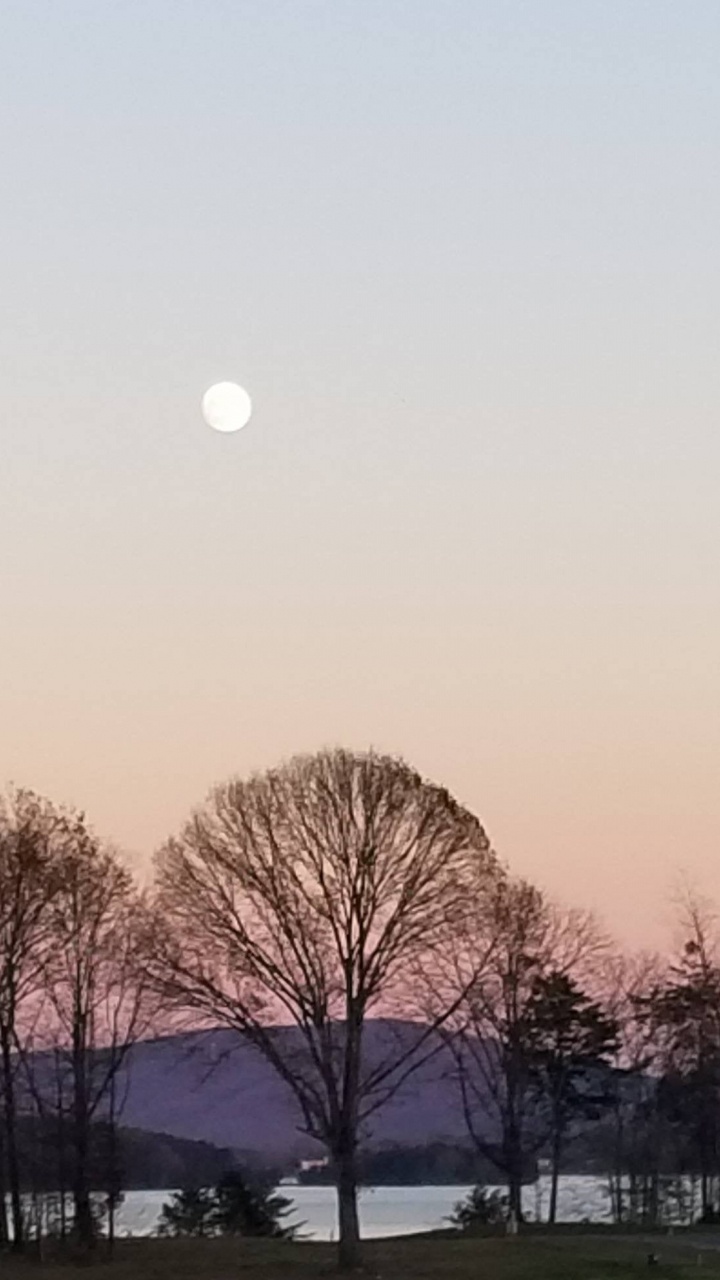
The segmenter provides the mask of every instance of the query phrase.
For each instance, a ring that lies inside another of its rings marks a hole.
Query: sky
[[[82,807],[140,870],[214,783],[329,744],[398,752],[476,811],[504,859],[564,901],[596,909],[625,943],[654,947],[666,931],[678,872],[720,898],[720,668],[718,292],[720,284],[719,5],[712,0],[126,0],[6,0],[0,49],[0,147],[5,166],[0,216],[0,777]],[[225,378],[245,384],[255,403],[251,424],[233,437],[209,431],[198,408],[206,387]]]

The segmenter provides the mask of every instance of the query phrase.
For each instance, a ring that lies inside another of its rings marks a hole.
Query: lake
[[[360,1212],[363,1235],[368,1238],[410,1234],[444,1227],[455,1203],[466,1195],[471,1188],[459,1186],[411,1186],[399,1187],[364,1188],[360,1196]],[[278,1190],[296,1206],[296,1221],[305,1221],[304,1232],[319,1240],[330,1240],[336,1236],[336,1202],[332,1187],[284,1185]],[[604,1180],[585,1176],[567,1176],[560,1179],[558,1209],[558,1217],[560,1221],[609,1220],[610,1213]],[[152,1234],[156,1229],[162,1205],[172,1193],[168,1191],[128,1191],[117,1217],[117,1234],[141,1236]],[[549,1200],[550,1177],[541,1177],[538,1182],[524,1189],[524,1209],[528,1218],[546,1217]]]

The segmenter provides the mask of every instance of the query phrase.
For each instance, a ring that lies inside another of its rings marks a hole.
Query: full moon
[[[250,397],[243,387],[233,382],[221,382],[210,387],[202,398],[202,415],[207,425],[220,432],[230,433],[240,430],[248,423],[252,412],[252,403]]]

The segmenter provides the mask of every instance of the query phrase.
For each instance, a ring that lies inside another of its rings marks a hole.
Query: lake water
[[[364,1188],[360,1196],[360,1212],[363,1235],[368,1238],[408,1234],[446,1227],[446,1218],[456,1204],[471,1188],[456,1185]],[[558,1218],[562,1221],[610,1220],[610,1209],[604,1181],[595,1177],[567,1176],[559,1180]],[[305,1222],[304,1233],[318,1240],[330,1240],[336,1236],[336,1202],[332,1187],[287,1185],[279,1188],[280,1193],[293,1202],[296,1208],[296,1220]],[[172,1193],[168,1191],[136,1191],[127,1193],[117,1216],[118,1235],[150,1235],[156,1230],[162,1206]],[[524,1189],[524,1209],[528,1218],[546,1217],[549,1200],[550,1177],[541,1177],[537,1183]]]

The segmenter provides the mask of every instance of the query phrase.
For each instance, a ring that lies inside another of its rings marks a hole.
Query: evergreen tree
[[[618,1044],[618,1027],[599,1004],[592,1001],[567,974],[554,971],[534,979],[532,994],[525,1011],[525,1043],[530,1046],[529,1063],[531,1075],[548,1111],[551,1144],[552,1176],[549,1222],[556,1220],[558,1184],[564,1142],[573,1119],[597,1119],[602,1109],[612,1102],[613,1096],[609,1088],[611,1060]]]
[[[453,1226],[463,1231],[470,1231],[479,1227],[497,1225],[505,1222],[508,1216],[508,1197],[496,1189],[490,1191],[482,1185],[477,1185],[470,1191],[465,1199],[456,1203],[452,1213],[446,1220]]]
[[[684,1138],[684,1164],[700,1173],[702,1217],[706,1222],[716,1220],[720,1200],[720,967],[699,924],[684,948],[679,962],[671,968],[666,982],[660,985],[639,1004],[652,1034],[660,1047],[663,1070],[657,1089],[657,1106],[663,1120]]]
[[[199,1188],[187,1188],[174,1194],[170,1202],[163,1205],[157,1234],[164,1236],[186,1236],[205,1237],[216,1234],[215,1216],[216,1206],[213,1194],[210,1190]]]
[[[192,1236],[201,1237],[231,1235],[292,1240],[296,1238],[303,1224],[284,1225],[283,1220],[293,1212],[292,1202],[282,1196],[275,1194],[272,1185],[249,1179],[240,1169],[227,1171],[214,1189],[188,1188],[174,1195],[171,1201],[163,1205],[158,1233],[164,1236]]]
[[[231,1170],[225,1174],[213,1192],[213,1221],[219,1234],[234,1234],[244,1236],[267,1236],[275,1238],[294,1239],[300,1226],[284,1226],[283,1221],[293,1210],[292,1202],[282,1196],[274,1194],[273,1188],[261,1182],[249,1180],[241,1170]]]

